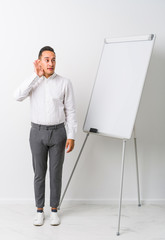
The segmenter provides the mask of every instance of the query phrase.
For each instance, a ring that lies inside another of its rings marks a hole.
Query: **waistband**
[[[49,130],[58,129],[59,128],[64,127],[64,123],[59,124],[55,125],[44,125],[38,124],[31,122],[31,126],[40,130],[41,129],[45,130]]]

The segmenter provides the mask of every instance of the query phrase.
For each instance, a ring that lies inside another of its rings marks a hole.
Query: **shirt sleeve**
[[[72,84],[70,80],[68,80],[67,85],[65,90],[64,107],[65,115],[65,119],[67,127],[67,139],[74,139],[75,141],[75,137],[77,130],[77,120],[76,116],[75,101],[73,89]]]
[[[22,101],[29,96],[31,91],[32,91],[33,87],[35,86],[39,79],[39,76],[35,73],[34,73],[30,76],[32,77],[30,77],[23,82],[15,91],[14,94],[14,98],[18,101]]]

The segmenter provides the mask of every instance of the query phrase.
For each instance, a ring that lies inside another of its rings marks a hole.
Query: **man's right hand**
[[[44,70],[43,70],[39,59],[38,59],[36,60],[35,60],[33,64],[34,64],[34,69],[37,75],[40,77],[44,75]]]

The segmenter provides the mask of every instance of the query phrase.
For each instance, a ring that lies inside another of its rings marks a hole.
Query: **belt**
[[[45,130],[49,130],[58,129],[59,128],[64,127],[64,123],[59,124],[55,125],[44,125],[38,124],[31,122],[31,126],[40,130],[41,129]]]

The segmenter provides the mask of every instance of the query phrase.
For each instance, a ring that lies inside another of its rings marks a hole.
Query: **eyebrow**
[[[48,58],[49,60],[49,57],[45,57],[43,58]],[[55,57],[51,58],[54,59],[55,59]]]

